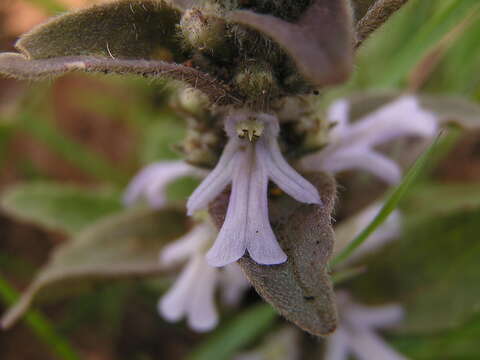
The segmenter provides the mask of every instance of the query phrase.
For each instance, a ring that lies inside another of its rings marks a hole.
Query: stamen
[[[236,126],[236,130],[237,134],[240,139],[244,139],[248,137],[249,141],[252,142],[256,141],[263,133],[264,129],[264,124],[255,118],[252,117],[247,120],[241,121]]]

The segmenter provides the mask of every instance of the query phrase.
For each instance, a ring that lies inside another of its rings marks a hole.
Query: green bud
[[[180,22],[180,26],[181,32],[187,44],[194,49],[197,49],[206,52],[213,53],[224,45],[226,37],[226,25],[223,19],[213,15],[210,15],[197,8],[193,8],[188,10],[184,13]]]
[[[270,65],[266,63],[258,63],[256,64],[247,64],[241,68],[241,69],[235,76],[234,81],[240,93],[248,99],[252,101],[256,101],[267,98],[272,98],[277,95],[279,92],[277,80]]]
[[[186,88],[178,93],[178,99],[177,97],[178,104],[182,109],[189,113],[194,114],[202,114],[208,106],[209,102],[208,98],[205,94],[200,91],[193,88]]]

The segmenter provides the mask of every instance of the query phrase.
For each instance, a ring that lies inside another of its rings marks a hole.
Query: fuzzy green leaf
[[[299,71],[309,83],[317,87],[337,84],[346,80],[350,74],[353,64],[353,20],[351,8],[346,0],[315,0],[295,24],[270,15],[264,15],[245,10],[235,11],[230,14],[230,21],[250,27],[259,31],[272,39],[282,47],[294,61]]]
[[[166,271],[158,262],[158,255],[163,246],[170,241],[183,235],[188,229],[188,223],[183,211],[171,209],[166,209],[161,211],[141,210],[131,210],[119,215],[109,217],[86,229],[55,250],[51,259],[37,275],[33,282],[23,293],[20,301],[5,314],[1,322],[2,327],[7,328],[13,325],[25,312],[37,296],[56,291],[65,292],[70,288],[77,288],[81,284],[88,283],[94,281],[123,277],[155,275]]]
[[[19,184],[9,188],[2,195],[0,204],[4,212],[17,219],[37,224],[48,229],[62,231],[69,234],[78,232],[85,227],[103,217],[123,209],[120,200],[120,195],[116,192],[105,189],[96,190],[78,187],[71,185],[65,185],[43,182],[34,182],[32,183]]]
[[[121,0],[91,7],[79,11],[75,11],[56,17],[45,23],[38,26],[25,35],[16,43],[16,47],[29,59],[44,59],[57,57],[93,55],[104,57],[145,59],[154,57],[164,51],[171,52],[170,57],[176,59],[179,55],[181,47],[179,40],[176,34],[176,26],[180,19],[180,12],[174,9],[161,0]]]
[[[307,177],[318,189],[322,197],[323,206],[310,205],[300,203],[285,195],[275,199],[270,199],[270,218],[273,229],[282,248],[288,256],[287,262],[280,265],[265,266],[256,263],[246,256],[238,262],[258,293],[284,316],[304,330],[319,336],[327,335],[336,329],[336,308],[331,281],[327,271],[327,265],[332,251],[334,238],[331,222],[331,214],[333,207],[336,190],[335,181],[329,176],[319,172]],[[223,224],[228,200],[228,194],[224,193],[213,204],[210,211],[218,227]]]

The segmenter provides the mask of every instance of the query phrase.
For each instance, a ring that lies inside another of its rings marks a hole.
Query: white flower
[[[239,301],[242,294],[249,286],[238,265],[232,264],[223,269],[219,269],[209,266],[205,260],[205,252],[214,240],[216,232],[212,225],[206,222],[196,225],[188,234],[166,247],[160,254],[160,262],[167,267],[186,261],[186,264],[178,278],[169,291],[160,299],[158,307],[160,313],[167,321],[176,322],[186,316],[189,327],[200,332],[212,330],[217,324],[218,318],[215,303],[215,290],[219,285],[222,290],[222,298],[227,304],[232,305]]]
[[[384,329],[398,324],[403,319],[403,311],[401,307],[397,305],[391,305],[371,307],[364,306],[353,302],[348,294],[340,291],[337,295],[338,310],[340,317],[339,327],[337,328],[336,332],[326,339],[326,345],[325,360],[348,360],[350,354],[359,360],[400,360],[407,359],[391,347],[376,333],[377,329]]]
[[[400,211],[394,210],[381,226],[376,229],[374,233],[370,235],[364,243],[359,246],[349,258],[342,262],[342,266],[353,263],[366,254],[373,252],[385,245],[399,236],[401,231],[401,223],[402,219]],[[353,240],[370,224],[380,211],[383,205],[377,202],[364,209],[357,214],[339,223],[335,228],[335,241],[333,255],[334,257]]]
[[[376,146],[402,136],[412,135],[426,137],[434,136],[437,129],[437,119],[433,114],[421,108],[416,98],[412,96],[403,96],[351,124],[349,122],[349,103],[345,100],[339,100],[332,105],[328,112],[328,119],[334,125],[330,135],[330,143],[319,152],[308,156],[302,159],[302,166],[308,170],[324,170],[334,174],[344,170],[355,169],[369,172],[389,183],[397,183],[401,178],[401,169],[395,162],[375,150]]]
[[[189,176],[194,176],[199,177],[203,175],[203,171],[181,161],[162,161],[150,165],[146,167],[130,182],[124,195],[124,203],[129,206],[143,197],[147,200],[150,206],[154,208],[161,208],[167,203],[166,194],[166,187],[172,182],[178,178]]]
[[[269,222],[267,188],[270,179],[291,196],[302,203],[321,204],[320,197],[317,190],[291,167],[282,156],[277,140],[279,132],[278,118],[268,114],[255,114],[244,112],[238,112],[226,118],[225,127],[229,140],[216,167],[188,199],[187,208],[190,215],[196,211],[205,208],[232,182],[232,188],[226,218],[214,245],[207,254],[207,261],[214,266],[223,266],[240,259],[247,250],[252,259],[260,264],[277,264],[285,262],[287,258],[277,241]]]

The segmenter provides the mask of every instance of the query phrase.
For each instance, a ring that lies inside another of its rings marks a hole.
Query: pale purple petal
[[[349,339],[348,335],[342,328],[338,328],[335,332],[326,339],[326,346],[325,351],[324,360],[347,360],[349,351],[349,343],[348,345]]]
[[[197,261],[201,262],[201,263],[197,279],[192,289],[192,294],[190,300],[189,307],[187,311],[187,320],[190,327],[196,331],[203,332],[212,330],[218,324],[218,317],[215,305],[215,301],[214,297],[215,293],[215,289],[218,279],[218,270],[208,265],[205,260],[203,254],[197,256]]]
[[[369,307],[356,304],[352,304],[351,308],[348,315],[349,321],[356,327],[360,329],[365,328],[387,328],[398,324],[404,317],[404,309],[399,305],[394,304],[381,306]]]
[[[202,223],[197,225],[188,233],[172,243],[164,247],[160,254],[160,263],[166,266],[170,266],[178,262],[184,261],[189,257],[196,253],[201,252],[202,248],[205,248],[210,241],[214,239],[215,235],[210,224]]]
[[[220,279],[222,290],[222,300],[226,305],[234,306],[238,304],[243,294],[250,286],[250,284],[243,273],[239,265],[235,263],[225,266],[222,271]]]
[[[316,168],[335,174],[341,171],[354,169],[368,172],[391,184],[395,184],[400,181],[402,174],[400,167],[392,160],[381,154],[370,150],[366,148],[345,148],[340,151],[333,153],[326,153],[325,156],[316,159]]]
[[[143,197],[147,200],[152,207],[157,208],[164,206],[166,202],[166,196],[165,191],[168,184],[179,178],[190,175],[200,176],[199,170],[181,161],[169,161],[152,164],[143,169],[130,183],[124,195],[124,203],[129,206]]]
[[[232,187],[227,211],[225,221],[221,229],[213,246],[207,254],[207,260],[210,265],[218,267],[224,266],[237,260],[243,256],[246,250],[246,235],[248,208],[248,199],[249,181],[251,166],[247,161],[253,157],[249,153],[253,150],[249,147],[246,151],[239,151],[231,162],[234,173]]]
[[[370,360],[374,359],[389,360],[405,360],[406,358],[400,354],[373,332],[368,330],[363,330],[361,331],[355,331],[355,336],[350,336],[350,347],[354,355],[360,360]]]
[[[300,202],[312,204],[321,204],[320,196],[316,188],[288,164],[281,153],[276,139],[266,138],[256,143],[256,150],[261,162],[266,166],[268,177],[284,191],[293,198]]]
[[[342,137],[347,135],[348,128],[348,124],[350,105],[348,101],[344,99],[342,99],[335,102],[329,107],[327,117],[330,123],[335,126],[331,130],[330,134],[332,141],[336,141],[337,139],[341,139]]]
[[[355,262],[364,256],[377,250],[399,236],[401,231],[401,213],[397,210],[392,213],[379,228],[376,229],[374,233],[370,235],[364,243],[345,261],[341,264],[344,266]],[[341,222],[335,227],[336,239],[334,249],[334,256],[339,253],[343,249],[370,224],[380,211],[383,205],[382,203],[376,203],[362,210],[359,214],[353,216]]]
[[[208,204],[214,200],[225,188],[232,181],[232,174],[234,170],[233,164],[233,160],[239,148],[239,144],[237,139],[231,139],[227,144],[218,163],[211,173],[206,177],[189,198],[187,204],[187,211],[188,215],[192,215],[195,212],[201,209],[207,208]]]
[[[248,214],[246,235],[247,249],[251,258],[257,263],[268,265],[284,263],[287,259],[287,255],[283,251],[279,245],[270,224],[268,210],[268,179],[265,165],[260,156],[256,156],[252,165],[252,171],[250,175],[249,193],[244,195],[248,197]]]
[[[419,105],[418,100],[412,96],[405,96],[384,106],[351,125],[347,135],[341,140],[345,144],[362,144],[366,146],[374,146],[398,137],[409,135],[415,135],[425,137],[430,137],[434,136],[437,129],[437,122],[434,114],[422,109]]]
[[[192,289],[196,282],[199,272],[201,269],[201,262],[194,257],[190,259],[190,260],[178,278],[170,289],[160,300],[158,307],[160,314],[167,320],[173,322],[178,321],[186,314],[188,307]]]

